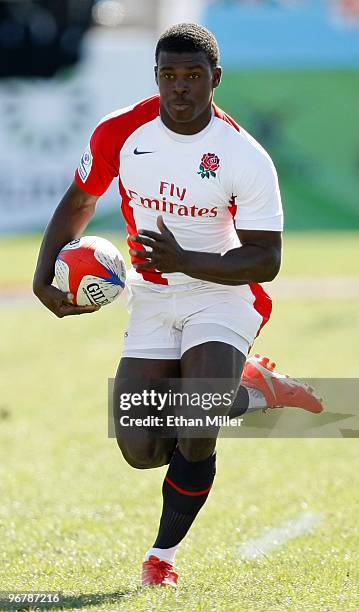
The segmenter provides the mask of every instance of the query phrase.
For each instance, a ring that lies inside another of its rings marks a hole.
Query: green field
[[[359,70],[306,70],[249,70],[225,71],[222,83],[216,92],[216,102],[229,113],[268,150],[277,167],[286,214],[286,227],[291,230],[334,229],[359,229],[359,205],[357,196],[359,187],[357,134],[352,125],[359,117],[356,92],[359,84]],[[340,130],[337,122],[340,116]]]
[[[359,276],[359,231],[345,231],[343,232],[292,232],[285,234],[283,261],[281,276]],[[41,239],[41,235],[30,235],[5,238],[0,239],[0,258],[2,262],[11,261],[11,266],[3,266],[0,275],[0,289],[6,287],[20,287],[31,286],[33,272]],[[106,237],[117,245],[125,257],[127,257],[127,248],[124,240],[119,239],[118,235],[113,233],[99,232],[98,229],[95,233]],[[92,233],[88,229],[87,234]]]
[[[142,556],[155,537],[161,504],[161,485],[165,469],[138,472],[124,463],[114,440],[107,438],[107,379],[114,374],[121,350],[126,311],[120,301],[92,315],[58,320],[33,300],[12,300],[1,301],[3,319],[1,351],[0,450],[0,590],[64,590],[65,609],[149,611],[297,611],[340,612],[359,609],[359,535],[357,522],[359,457],[357,440],[222,439],[219,443],[217,479],[210,497],[178,555],[179,587],[175,592],[164,589],[140,589],[139,579]],[[276,302],[272,322],[263,332],[255,347],[277,361],[281,370],[297,376],[339,377],[358,376],[359,312],[357,299],[323,300],[297,297]],[[333,234],[289,235],[286,241],[283,276],[358,276],[358,233]],[[28,237],[1,241],[0,261],[11,262],[11,267],[2,266],[0,290],[29,288],[39,239]],[[306,512],[316,513],[318,524],[310,531],[251,561],[241,559],[239,545]]]

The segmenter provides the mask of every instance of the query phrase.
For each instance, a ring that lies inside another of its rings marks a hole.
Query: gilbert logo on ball
[[[122,292],[125,286],[126,276],[126,268],[122,255],[112,243],[104,238],[93,236],[86,236],[72,241],[63,247],[56,260],[55,267],[55,276],[57,284],[61,291],[73,293],[75,305],[106,305],[114,301]]]

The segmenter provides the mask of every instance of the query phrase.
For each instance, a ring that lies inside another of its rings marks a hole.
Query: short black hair
[[[219,65],[220,57],[219,47],[215,36],[205,27],[195,23],[179,23],[171,27],[161,35],[157,43],[155,54],[156,65],[158,62],[159,55],[161,51],[166,51],[178,53],[193,52],[199,52],[201,51],[205,53],[212,69]]]

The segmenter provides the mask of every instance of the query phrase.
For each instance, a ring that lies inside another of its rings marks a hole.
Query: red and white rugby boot
[[[264,395],[268,408],[293,407],[297,407],[313,413],[319,413],[323,411],[323,400],[315,395],[314,389],[305,383],[282,374],[275,371],[276,364],[266,357],[256,354],[247,359],[243,372],[241,382],[246,387],[253,388],[259,390]]]
[[[158,557],[151,555],[148,560],[143,562],[142,571],[142,586],[159,585],[176,587],[178,578],[178,574],[173,569],[173,565],[165,561],[161,561]]]

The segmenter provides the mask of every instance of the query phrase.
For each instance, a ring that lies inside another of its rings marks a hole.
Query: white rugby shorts
[[[129,289],[128,307],[130,318],[124,336],[124,346],[123,357],[154,359],[180,359],[185,352],[195,346],[206,342],[217,341],[232,345],[246,356],[260,329],[269,317],[271,305],[270,299],[260,287],[260,299],[256,296],[248,285],[238,286],[228,286],[200,281],[177,285],[156,285],[156,287],[144,285],[132,285]],[[265,304],[264,310],[258,307],[258,302],[263,302],[263,295]]]

